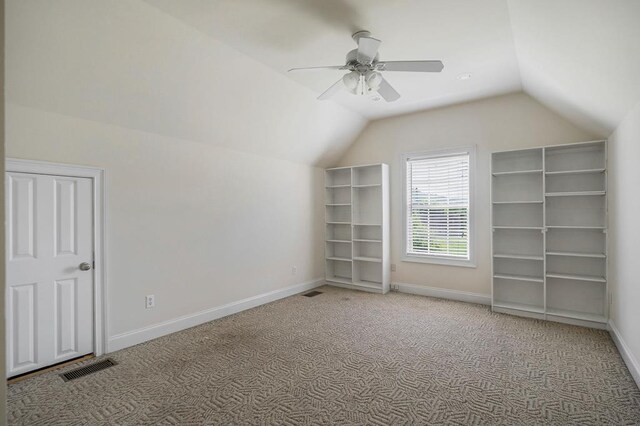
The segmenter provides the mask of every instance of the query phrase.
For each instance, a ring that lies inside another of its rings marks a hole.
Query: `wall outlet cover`
[[[155,296],[153,295],[149,295],[145,297],[145,305],[146,309],[149,309],[155,307]]]

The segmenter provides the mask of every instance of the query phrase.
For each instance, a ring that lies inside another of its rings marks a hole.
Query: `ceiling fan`
[[[443,63],[438,60],[408,61],[379,61],[378,49],[382,41],[371,37],[369,31],[358,31],[351,36],[359,47],[347,53],[345,66],[328,66],[297,68],[293,68],[288,71],[315,70],[329,69],[334,70],[346,70],[350,71],[317,98],[323,100],[328,99],[340,90],[345,89],[356,95],[364,95],[377,93],[388,102],[393,102],[400,98],[399,94],[380,73],[386,71],[425,72],[440,72],[444,67]]]

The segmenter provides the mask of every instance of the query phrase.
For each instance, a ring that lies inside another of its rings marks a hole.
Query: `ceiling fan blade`
[[[392,61],[378,62],[377,65],[379,71],[394,71],[417,72],[441,72],[444,67],[443,63],[438,60],[427,60],[425,61]]]
[[[333,96],[343,88],[344,88],[343,80],[342,78],[339,80],[331,86],[316,99],[321,100],[326,100],[332,97]]]
[[[345,67],[347,66],[342,65],[340,66],[327,66],[309,67],[293,68],[288,70],[288,72],[294,71],[315,70],[328,70],[326,69],[334,70],[349,69]]]
[[[388,102],[393,102],[400,98],[401,95],[390,85],[386,79],[382,78],[380,86],[378,90],[378,94]]]
[[[362,64],[371,64],[375,58],[377,54],[381,41],[377,39],[370,37],[359,37],[358,40],[358,48],[356,58],[357,61]]]

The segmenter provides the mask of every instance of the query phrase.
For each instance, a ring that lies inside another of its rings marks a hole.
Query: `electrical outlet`
[[[391,264],[391,271],[394,272],[396,271],[396,264]]]
[[[146,309],[154,308],[155,306],[155,296],[153,295],[147,295],[145,298],[145,305]]]
[[[296,266],[292,266],[292,270],[291,271],[292,275],[296,275],[297,271],[297,267]]]

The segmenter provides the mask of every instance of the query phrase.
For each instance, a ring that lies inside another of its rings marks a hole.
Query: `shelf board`
[[[329,282],[333,282],[345,284],[353,284],[352,280],[350,278],[336,277],[328,277],[324,279]]]
[[[494,307],[509,309],[530,312],[535,313],[544,314],[544,308],[540,306],[518,303],[506,302],[494,301],[493,306]]]
[[[354,257],[353,260],[360,261],[373,262],[377,263],[381,263],[383,259],[379,258],[369,257],[364,257],[360,256],[358,257]]]
[[[357,226],[381,226],[381,224],[376,224],[360,223],[355,223],[352,225]]]
[[[351,240],[343,240],[329,239],[325,241],[327,242],[334,243],[351,243]]]
[[[352,262],[352,259],[348,258],[338,257],[329,256],[325,258],[328,260],[339,261],[348,262]]]
[[[549,256],[559,256],[576,257],[597,258],[606,258],[606,255],[601,253],[589,253],[569,252],[547,252],[546,254]]]
[[[559,226],[553,225],[549,225],[545,227],[548,229],[576,229],[597,230],[604,230],[607,229],[603,227],[591,226],[587,226],[565,225]]]
[[[536,169],[534,170],[520,170],[516,171],[498,172],[493,172],[492,175],[495,176],[517,175],[528,174],[536,174],[541,173],[544,171],[541,169]]]
[[[560,317],[577,319],[582,320],[604,323],[608,322],[607,321],[606,317],[602,315],[596,314],[573,311],[568,310],[564,310],[552,308],[548,308],[546,314]]]
[[[494,201],[493,203],[494,205],[509,204],[541,204],[544,202],[542,201],[534,200],[536,201]]]
[[[333,204],[325,204],[325,206],[330,207],[348,206],[351,206],[351,203],[335,203]]]
[[[381,184],[362,184],[360,185],[352,185],[353,188],[365,188],[380,187],[383,185]]]
[[[520,275],[506,274],[494,274],[494,278],[505,279],[516,280],[534,282],[538,282],[540,283],[544,282],[543,278],[539,278],[537,277]]]
[[[368,281],[355,281],[350,284],[352,284],[356,286],[364,287],[374,289],[379,289],[382,287],[382,283],[378,282]]]
[[[592,282],[599,282],[606,283],[606,279],[603,277],[597,276],[581,275],[573,274],[551,273],[547,273],[545,277],[552,278],[571,280],[585,281]]]
[[[533,260],[540,261],[544,260],[543,256],[536,256],[526,255],[512,254],[496,253],[492,256],[495,258],[520,259],[518,260]]]
[[[324,188],[330,189],[333,188],[348,188],[352,186],[349,184],[344,184],[342,185],[329,185]]]
[[[360,242],[377,243],[381,243],[382,241],[383,240],[369,239],[353,239],[354,242]]]
[[[598,168],[594,169],[587,169],[575,170],[555,171],[547,172],[544,174],[549,175],[562,175],[583,174],[596,174],[605,172],[605,168]]]
[[[607,193],[604,191],[577,191],[575,192],[555,192],[545,193],[546,198],[547,197],[558,197],[579,196],[603,196]]]
[[[543,227],[534,227],[514,226],[494,226],[493,229],[506,229],[525,230],[543,230]]]
[[[325,223],[333,225],[349,225],[352,223],[350,222],[334,222],[328,221]]]

